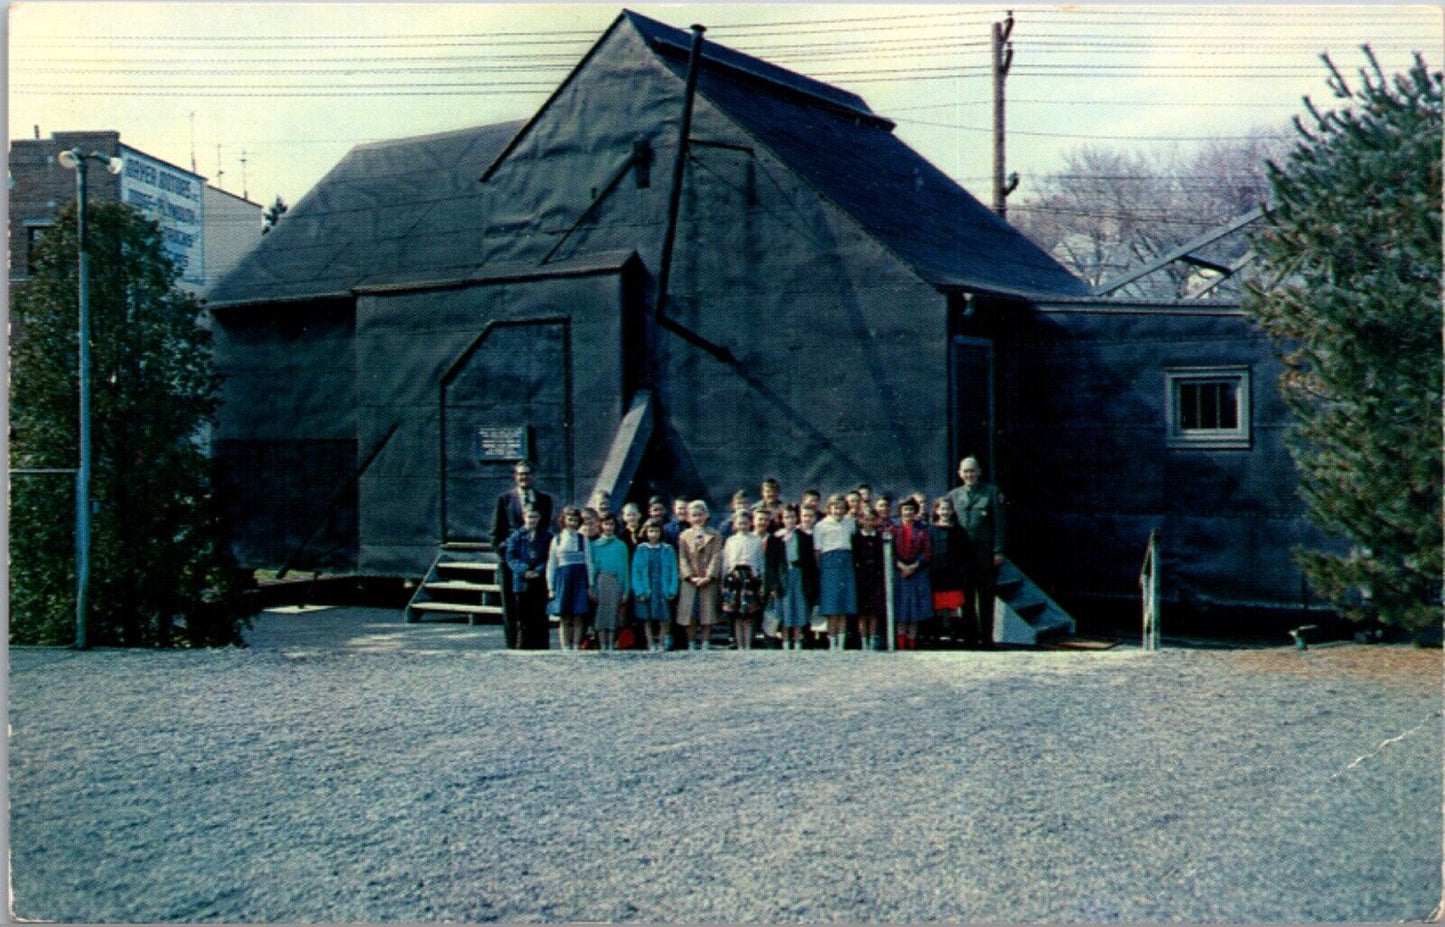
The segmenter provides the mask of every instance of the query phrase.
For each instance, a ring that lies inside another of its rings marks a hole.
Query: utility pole
[[[1014,174],[1005,179],[1006,162],[1005,153],[1005,82],[1012,62],[1013,48],[1010,37],[1014,24],[1013,14],[1010,10],[1005,21],[993,23],[991,47],[992,57],[994,154],[993,210],[1001,218],[1007,218],[1006,197],[1018,186],[1018,175]]]
[[[245,148],[243,148],[240,156],[240,160],[242,176],[242,184],[243,188],[242,199],[249,199],[248,195],[247,176],[246,170],[247,160]]]

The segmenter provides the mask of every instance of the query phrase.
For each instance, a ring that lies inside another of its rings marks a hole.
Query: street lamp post
[[[62,166],[76,171],[77,183],[78,294],[79,302],[78,345],[79,413],[79,462],[76,474],[76,648],[87,649],[87,606],[89,579],[91,451],[90,425],[91,389],[90,366],[89,272],[86,243],[87,163],[92,160],[105,164],[112,174],[119,173],[122,167],[121,159],[107,157],[97,152],[84,153],[79,147],[59,153],[58,160]]]

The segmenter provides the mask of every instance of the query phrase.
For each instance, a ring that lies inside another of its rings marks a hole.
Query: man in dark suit
[[[956,520],[967,536],[969,550],[964,572],[967,601],[964,617],[964,630],[967,641],[987,648],[992,646],[996,572],[1004,561],[1005,524],[1003,495],[995,486],[982,482],[980,464],[975,457],[965,457],[959,464],[959,476],[963,485],[952,490],[948,495],[953,505]]]
[[[494,548],[502,558],[499,570],[502,590],[505,635],[508,648],[516,649],[521,646],[518,630],[518,610],[510,567],[506,564],[505,551],[507,540],[516,529],[525,526],[524,509],[530,505],[538,511],[541,525],[550,530],[553,516],[553,501],[550,495],[534,489],[535,472],[532,464],[524,460],[514,466],[514,488],[497,497],[491,536]]]

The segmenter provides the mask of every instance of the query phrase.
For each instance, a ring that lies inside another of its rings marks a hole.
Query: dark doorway
[[[952,340],[950,371],[954,411],[953,450],[949,465],[949,485],[953,485],[958,461],[967,454],[977,457],[983,467],[986,480],[995,480],[994,425],[995,400],[994,377],[994,345],[988,340],[956,335]]]

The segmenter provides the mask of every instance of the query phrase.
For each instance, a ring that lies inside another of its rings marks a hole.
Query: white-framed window
[[[1165,375],[1169,446],[1179,448],[1245,449],[1251,446],[1250,413],[1250,369],[1246,366],[1221,366],[1217,367],[1184,367],[1166,368]]]

